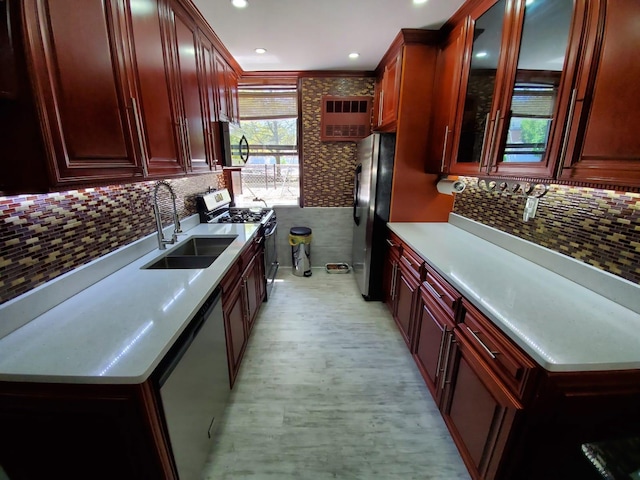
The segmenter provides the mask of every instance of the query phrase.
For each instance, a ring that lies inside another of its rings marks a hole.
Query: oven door
[[[277,258],[277,222],[269,223],[265,228],[265,235],[264,246],[265,250],[264,254],[266,285],[266,299],[267,301],[271,293],[279,265]]]

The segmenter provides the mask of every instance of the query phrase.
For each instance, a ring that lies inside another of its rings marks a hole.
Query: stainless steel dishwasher
[[[163,360],[154,374],[159,390],[173,453],[180,480],[200,479],[202,470],[211,448],[215,430],[223,413],[230,394],[223,315],[220,298],[220,289],[216,290],[205,302],[187,328]]]

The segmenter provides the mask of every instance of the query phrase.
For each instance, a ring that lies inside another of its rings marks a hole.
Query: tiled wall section
[[[464,178],[468,188],[456,196],[453,212],[572,257],[636,283],[640,283],[640,194],[597,189],[552,185],[548,193],[540,199],[536,217],[525,223],[522,218],[525,199],[479,189],[476,178]]]
[[[278,222],[277,242],[278,259],[283,268],[292,266],[291,248],[288,242],[288,235],[291,227],[298,226],[304,226],[312,229],[311,257],[311,267],[323,267],[327,263],[336,263],[345,262],[351,265],[353,231],[352,208],[348,207],[340,208],[331,208],[319,207],[301,208],[297,206],[274,206]]]
[[[328,77],[326,78],[302,78],[301,83],[302,113],[302,133],[303,173],[302,184],[304,195],[304,205],[308,207],[346,207],[352,203],[353,180],[353,170],[355,165],[356,151],[355,142],[320,142],[321,99],[323,95],[350,96],[374,96],[374,78],[344,78]]]
[[[108,186],[48,194],[0,197],[0,304],[28,291],[43,283],[143,237],[156,230],[151,204],[152,193],[155,182],[142,182],[132,184]],[[176,194],[179,217],[183,218],[196,212],[193,194],[205,191],[210,187],[217,188],[222,179],[222,175],[212,174],[169,180]],[[158,196],[165,225],[172,223],[170,194],[163,188]]]

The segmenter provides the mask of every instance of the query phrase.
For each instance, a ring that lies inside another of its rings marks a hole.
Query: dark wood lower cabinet
[[[49,478],[62,478],[72,480],[98,479],[103,480],[177,479],[166,432],[162,419],[159,395],[149,381],[139,385],[74,385],[0,382],[0,463],[11,480],[29,480]]]
[[[521,412],[523,407],[492,374],[490,367],[486,365],[462,335],[455,331],[450,361],[454,367],[448,373],[446,394],[442,411],[446,423],[457,445],[463,459],[473,478],[496,478],[510,437],[515,419]]]

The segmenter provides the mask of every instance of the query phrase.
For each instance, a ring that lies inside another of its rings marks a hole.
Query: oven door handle
[[[265,238],[271,237],[275,232],[277,228],[277,223],[275,223],[271,229],[270,229],[268,233],[265,232]]]

